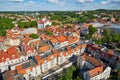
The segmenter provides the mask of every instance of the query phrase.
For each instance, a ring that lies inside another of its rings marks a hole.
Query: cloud
[[[78,0],[79,3],[89,3],[95,1],[93,0]]]
[[[106,1],[102,1],[101,4],[104,5],[108,4],[109,2]]]
[[[28,6],[32,6],[36,3],[33,1],[29,1],[25,3],[22,5],[27,7]]]
[[[62,2],[58,0],[48,0],[48,2],[57,4],[64,5],[65,3],[66,2]]]
[[[24,0],[7,0],[11,2],[17,2],[15,3],[20,2],[24,2]]]
[[[30,1],[29,0],[29,4],[34,4],[36,2]]]
[[[108,0],[106,1],[102,1],[100,4],[104,5],[109,4],[120,4],[120,0]]]

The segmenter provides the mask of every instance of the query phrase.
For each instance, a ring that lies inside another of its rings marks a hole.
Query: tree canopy
[[[50,36],[54,34],[51,32],[52,31],[47,30],[46,29],[45,33]]]
[[[33,27],[37,27],[37,22],[35,21],[30,21],[28,22],[18,22],[18,26],[21,28],[28,28]]]
[[[110,29],[106,28],[103,30],[103,35],[105,36],[109,36],[110,34]]]
[[[91,25],[90,25],[88,29],[89,30],[89,34],[92,36],[97,30],[96,28]]]
[[[37,39],[38,37],[38,35],[36,34],[30,34],[30,37],[34,39]]]
[[[78,68],[75,66],[73,66],[65,70],[63,74],[57,79],[60,80],[82,80],[81,76],[80,78],[78,72],[79,72]]]

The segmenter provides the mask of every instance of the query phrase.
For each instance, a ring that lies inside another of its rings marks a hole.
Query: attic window
[[[6,61],[9,61],[9,58],[6,58]]]
[[[15,57],[15,55],[12,55],[13,60]]]
[[[2,62],[4,59],[5,58],[2,58]]]

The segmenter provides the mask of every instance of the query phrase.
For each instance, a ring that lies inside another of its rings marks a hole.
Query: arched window
[[[9,58],[6,58],[6,61],[9,61]]]

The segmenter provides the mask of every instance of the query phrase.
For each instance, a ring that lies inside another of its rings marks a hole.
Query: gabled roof
[[[19,56],[19,55],[17,51],[17,47],[10,47],[12,48],[8,48],[7,51],[0,51],[0,62],[5,62],[7,60],[5,59],[12,60],[20,57]]]
[[[61,35],[62,36],[57,36],[56,39],[60,42],[68,41],[67,40],[67,38],[65,36]]]
[[[52,49],[52,46],[50,45],[45,45],[40,47],[39,46],[39,51],[42,52],[48,51],[48,50]]]
[[[99,66],[97,67],[92,69],[88,71],[88,72],[91,78],[92,77],[93,77],[101,73],[102,71],[103,73],[103,67]]]
[[[90,63],[96,67],[99,66],[105,66],[105,64],[94,58],[95,57],[90,56],[86,53],[82,55],[81,58],[86,61]]]
[[[26,70],[29,69],[32,71],[32,69],[36,64],[31,58],[30,60],[23,63],[17,66],[16,65],[16,69],[19,74],[24,74],[22,75],[26,74]]]
[[[53,43],[57,43],[59,41],[55,38],[53,38],[49,40]]]

